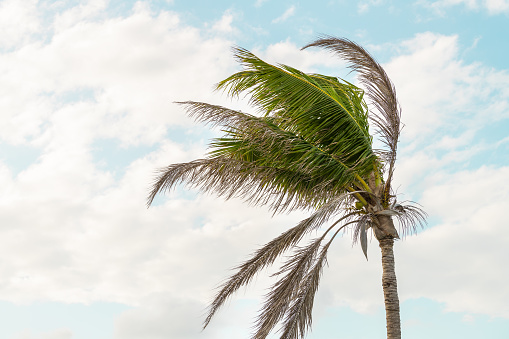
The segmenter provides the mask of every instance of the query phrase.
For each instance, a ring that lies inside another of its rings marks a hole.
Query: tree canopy
[[[394,87],[381,66],[360,46],[346,39],[324,37],[304,47],[322,47],[336,54],[348,62],[350,68],[357,72],[359,82],[364,90],[341,78],[314,74],[307,74],[289,66],[268,64],[243,48],[234,48],[234,56],[244,68],[221,82],[216,87],[232,97],[247,96],[257,115],[206,103],[189,101],[179,102],[196,121],[221,127],[224,136],[212,140],[207,157],[185,163],[174,164],[162,169],[152,188],[148,201],[149,206],[158,192],[169,190],[180,183],[227,198],[239,197],[254,205],[266,205],[276,213],[298,209],[312,210],[312,215],[259,249],[222,285],[211,304],[205,323],[206,327],[216,312],[234,292],[251,281],[260,270],[272,264],[285,252],[294,251],[277,273],[280,278],[268,294],[256,321],[254,338],[264,338],[281,322],[281,338],[302,338],[311,324],[313,302],[329,247],[339,232],[347,227],[353,230],[354,241],[359,241],[367,259],[367,234],[372,230],[388,260],[383,261],[384,269],[393,285],[392,290],[384,291],[398,311],[390,314],[394,334],[389,338],[398,338],[399,328],[399,304],[396,291],[392,245],[399,236],[391,217],[397,217],[403,234],[425,221],[425,213],[415,205],[398,203],[391,187],[400,128],[400,111]],[[306,246],[298,246],[303,237],[325,225],[325,229]],[[373,148],[373,135],[378,136],[384,146],[382,150]]]

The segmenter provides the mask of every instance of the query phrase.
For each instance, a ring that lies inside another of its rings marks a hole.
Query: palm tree
[[[311,325],[313,302],[329,247],[338,233],[346,228],[352,229],[354,242],[358,241],[367,259],[367,234],[372,231],[381,248],[383,273],[382,281],[387,319],[387,338],[401,338],[399,307],[393,252],[394,239],[400,239],[392,217],[398,219],[401,232],[415,231],[416,227],[424,222],[425,213],[415,205],[398,203],[391,187],[394,172],[398,139],[400,132],[400,110],[393,85],[380,65],[360,46],[349,40],[326,36],[304,47],[322,47],[343,58],[356,73],[365,91],[342,79],[318,74],[307,74],[286,65],[270,65],[243,48],[234,48],[235,57],[245,69],[220,82],[217,87],[235,98],[244,93],[250,97],[250,103],[263,114],[255,115],[201,102],[181,102],[191,117],[214,126],[221,126],[225,136],[212,140],[207,158],[171,165],[162,169],[154,183],[148,199],[149,206],[157,194],[184,182],[190,187],[214,193],[225,198],[239,197],[255,205],[267,205],[274,213],[303,209],[312,211],[311,215],[259,249],[246,261],[237,267],[237,271],[220,288],[209,308],[204,324],[205,328],[218,310],[233,293],[251,281],[257,272],[270,265],[285,252],[293,251],[277,272],[279,279],[272,287],[256,320],[254,339],[264,338],[280,323],[281,338],[303,338]],[[373,138],[369,132],[370,122],[384,145],[382,150],[373,149]],[[323,227],[321,233],[306,246],[298,246],[304,236]],[[372,107],[369,111],[364,99],[364,93]]]

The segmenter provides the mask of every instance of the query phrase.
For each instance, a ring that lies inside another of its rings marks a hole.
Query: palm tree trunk
[[[391,237],[385,237],[379,240],[379,244],[382,254],[382,265],[383,269],[382,282],[386,314],[387,335],[387,339],[401,339],[400,314],[399,301],[397,289],[397,282],[395,272],[395,266],[393,249],[394,239]]]

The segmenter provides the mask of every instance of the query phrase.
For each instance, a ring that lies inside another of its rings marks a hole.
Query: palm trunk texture
[[[398,293],[397,290],[397,281],[395,271],[395,265],[393,248],[394,242],[394,237],[375,228],[375,235],[379,242],[382,254],[382,266],[383,270],[382,279],[382,284],[384,296],[384,300],[386,313],[387,339],[401,339],[400,313]],[[392,229],[395,231],[394,225],[391,217],[385,216],[378,217],[379,225],[382,229],[388,230]]]
[[[400,339],[401,337],[399,299],[397,289],[397,282],[395,272],[395,266],[393,248],[394,239],[390,238],[386,238],[379,241],[379,243],[382,253],[382,266],[383,268],[382,283],[383,288],[386,313],[387,335],[387,339]]]
[[[374,228],[375,234],[382,251],[382,285],[384,293],[385,315],[387,326],[387,339],[401,339],[401,324],[399,310],[398,285],[396,281],[396,274],[394,262],[394,253],[392,249],[394,246],[394,237],[388,234],[396,231],[392,218],[388,216],[378,216],[378,223],[380,229]]]

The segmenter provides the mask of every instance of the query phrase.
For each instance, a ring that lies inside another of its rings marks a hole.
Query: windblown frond
[[[237,272],[228,279],[220,288],[209,308],[208,314],[204,323],[204,327],[206,327],[216,312],[232,294],[236,292],[241,287],[249,283],[254,276],[261,270],[266,267],[271,265],[279,256],[296,245],[302,238],[306,234],[316,229],[338,214],[345,212],[341,207],[352,194],[343,194],[332,201],[324,205],[309,217],[303,220],[296,226],[290,229],[271,241],[261,248],[257,250],[251,258],[236,268]],[[359,212],[352,212],[344,215],[337,220],[332,226],[336,226],[338,223],[347,221]]]
[[[395,88],[384,70],[381,66],[364,48],[353,42],[347,39],[325,36],[307,45],[303,49],[311,47],[321,47],[329,50],[337,54],[349,63],[349,67],[358,73],[360,81],[366,89],[367,96],[376,109],[377,113],[374,112],[369,116],[377,128],[382,140],[389,149],[384,153],[386,157],[385,161],[389,164],[384,197],[388,198],[396,157],[396,153],[400,130],[400,108],[397,101]]]
[[[327,252],[331,244],[335,237],[341,229],[339,228],[327,243],[322,248],[319,255],[311,267],[306,273],[299,284],[292,301],[291,307],[287,310],[285,319],[283,325],[281,339],[294,339],[303,338],[306,332],[310,327],[312,323],[312,312],[314,301],[314,297],[318,288],[321,275],[323,268],[326,263],[326,258]]]
[[[233,75],[219,83],[217,88],[225,90],[230,96],[237,96],[244,92],[250,96],[251,103],[258,107],[265,115],[277,118],[274,122],[282,129],[295,135],[320,148],[327,147],[324,151],[333,155],[345,158],[347,163],[358,163],[361,159],[366,160],[364,165],[369,166],[369,159],[374,160],[375,156],[371,148],[372,142],[368,128],[367,109],[362,99],[363,92],[353,85],[345,82],[340,82],[335,78],[316,75],[309,75],[285,65],[274,66],[263,61],[244,49],[235,48],[235,56],[246,69]]]
[[[298,291],[297,289],[310,267],[312,267],[321,244],[323,236],[311,242],[308,246],[298,249],[282,267],[276,275],[280,275],[285,274],[282,278],[277,281],[274,286],[266,297],[266,301],[261,311],[260,311],[256,325],[257,330],[252,339],[263,339],[267,337],[270,332],[284,316]]]
[[[345,191],[345,187],[355,181],[355,176],[364,175],[372,171],[374,154],[362,158],[352,157],[348,146],[334,147],[334,152],[318,143],[314,143],[280,127],[282,119],[270,117],[258,117],[219,106],[196,102],[183,102],[190,115],[196,119],[210,124],[224,126],[226,135],[221,138],[214,139],[210,145],[209,159],[198,160],[184,164],[175,164],[163,169],[149,196],[149,205],[158,192],[170,189],[176,183],[187,182],[189,186],[212,192],[227,198],[240,197],[256,205],[268,204],[271,209],[278,211],[315,207],[319,206]]]
[[[256,205],[269,205],[273,210],[290,209],[312,205],[319,205],[325,202],[323,198],[327,188],[317,184],[318,180],[314,180],[308,175],[286,169],[260,166],[245,161],[218,156],[212,159],[200,159],[185,163],[173,164],[161,170],[161,174],[154,183],[148,199],[149,205],[159,192],[168,191],[180,183],[184,183],[191,188],[197,188],[204,192],[212,192],[227,199],[237,197]]]
[[[301,288],[302,284],[306,282],[306,277],[311,268],[315,267],[317,255],[321,247],[321,243],[326,236],[339,222],[339,220],[332,225],[319,237],[315,239],[308,245],[302,248],[298,248],[275,275],[277,276],[282,275],[283,277],[277,281],[266,297],[266,300],[259,314],[256,325],[256,332],[252,338],[255,339],[264,339],[270,332],[287,313],[290,306],[294,301]],[[335,233],[334,237],[342,229],[351,223],[347,222],[340,227]]]

